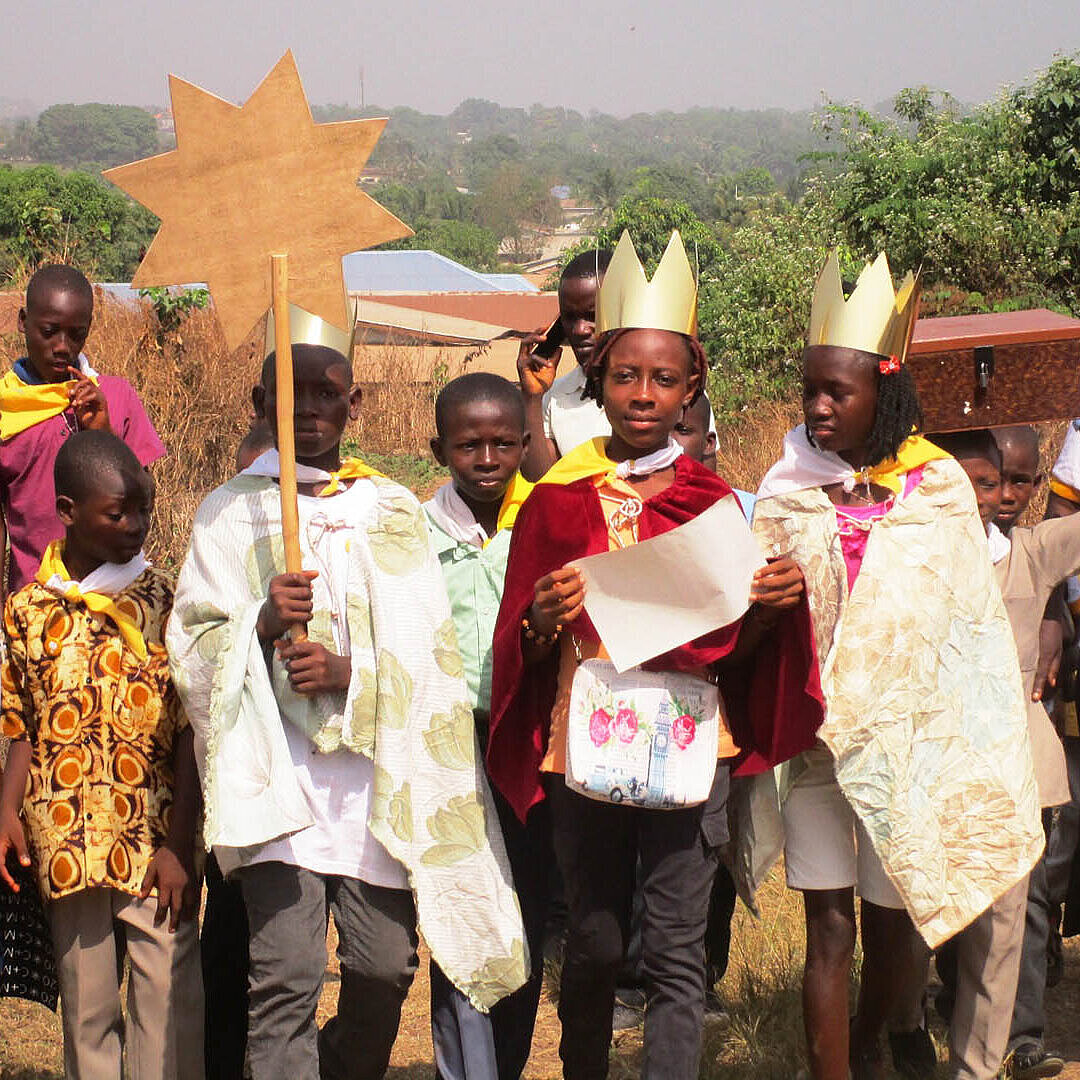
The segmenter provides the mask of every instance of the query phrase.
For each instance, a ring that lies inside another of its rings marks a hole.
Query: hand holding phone
[[[520,383],[523,395],[527,398],[540,396],[550,388],[555,378],[561,356],[561,347],[565,339],[561,321],[557,318],[546,330],[538,330],[524,339],[520,348],[517,363]]]

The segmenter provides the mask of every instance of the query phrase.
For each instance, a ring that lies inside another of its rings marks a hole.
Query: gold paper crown
[[[697,286],[679,232],[674,230],[651,282],[647,278],[628,232],[624,231],[617,245],[598,292],[596,311],[596,332],[598,336],[612,330],[633,328],[666,330],[693,336],[697,325]]]
[[[894,290],[886,254],[880,253],[874,262],[865,266],[850,297],[845,300],[837,253],[832,250],[815,284],[808,339],[808,345],[828,345],[851,348],[885,356],[895,356],[901,364],[905,360],[917,314],[921,277],[908,272],[898,292]]]
[[[347,331],[291,303],[289,309],[290,336],[292,345],[318,345],[330,348],[344,356],[352,364],[355,327],[355,308],[349,304],[351,330]],[[273,307],[266,315],[264,359],[274,352],[276,339]]]

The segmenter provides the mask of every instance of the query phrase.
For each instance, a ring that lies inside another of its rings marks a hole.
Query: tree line
[[[956,314],[1043,305],[1080,315],[1080,56],[1057,56],[1043,72],[976,107],[963,107],[947,93],[920,86],[904,90],[884,109],[828,101],[812,115],[703,110],[620,119],[556,109],[505,109],[488,102],[466,102],[449,117],[432,117],[407,109],[395,110],[370,164],[380,175],[372,193],[417,230],[409,245],[433,248],[480,270],[495,267],[500,243],[512,250],[528,226],[551,225],[559,211],[552,189],[561,184],[597,210],[600,243],[611,244],[629,227],[651,271],[671,228],[680,227],[700,273],[700,332],[712,364],[711,392],[720,413],[733,416],[759,398],[788,396],[793,389],[810,300],[809,284],[829,248],[838,246],[844,270],[853,278],[866,258],[884,249],[897,273],[923,266],[925,312]],[[0,164],[0,274],[16,278],[41,261],[67,257],[101,278],[128,278],[157,226],[153,217],[91,173]],[[318,120],[343,119],[348,109],[315,109]]]

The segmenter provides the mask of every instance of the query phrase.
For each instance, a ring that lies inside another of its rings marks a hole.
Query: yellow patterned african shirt
[[[188,724],[170,677],[162,635],[172,604],[172,586],[165,573],[150,567],[114,599],[116,604],[140,625],[150,656],[144,664],[126,645],[114,624],[32,582],[7,599],[4,618],[9,653],[3,666],[0,729],[5,736],[30,739],[33,749],[25,809],[43,897],[56,898],[99,885],[137,895],[150,858],[164,840],[173,787],[172,757],[176,735]]]

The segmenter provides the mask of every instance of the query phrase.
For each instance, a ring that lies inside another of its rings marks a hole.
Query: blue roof
[[[474,271],[436,252],[419,250],[398,251],[361,251],[348,254],[342,259],[346,285],[348,292],[373,293],[434,292],[471,292],[538,291],[536,287],[518,274],[487,274]]]

